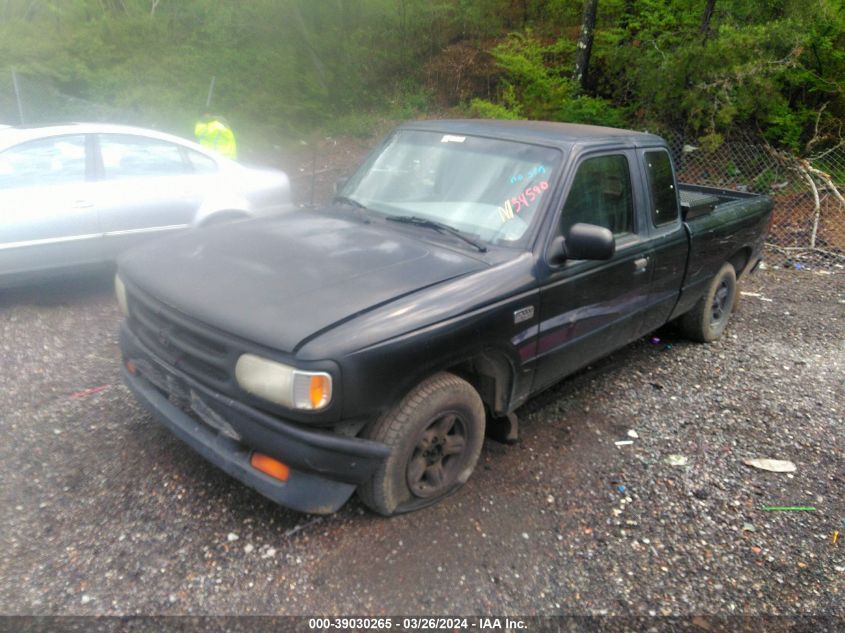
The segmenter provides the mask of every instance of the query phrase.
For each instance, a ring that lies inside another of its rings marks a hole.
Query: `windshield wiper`
[[[433,229],[443,233],[447,233],[456,237],[476,248],[480,252],[487,252],[488,249],[483,245],[468,237],[461,231],[447,224],[432,220],[416,216],[387,216],[386,220],[414,225]]]

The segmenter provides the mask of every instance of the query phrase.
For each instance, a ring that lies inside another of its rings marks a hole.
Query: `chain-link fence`
[[[106,99],[99,101],[88,100],[69,94],[68,89],[59,82],[0,67],[0,125],[45,125],[70,122],[102,122],[141,126],[189,136],[193,129],[194,118],[203,112],[190,113],[163,111],[156,111],[140,104],[114,105]]]
[[[0,125],[20,125],[33,126],[72,122],[99,122],[131,125],[158,130],[194,140],[194,123],[206,110],[205,106],[192,111],[175,108],[153,108],[146,104],[116,106],[106,98],[101,102],[79,98],[68,93],[69,88],[56,81],[0,67]],[[311,152],[310,138],[321,138],[317,133],[303,133],[298,135],[291,129],[269,129],[264,121],[240,120],[226,112],[218,112],[225,115],[234,126],[239,148],[239,159],[247,163],[277,166],[286,161],[289,148],[294,147],[299,152],[303,137],[309,139],[307,150]]]
[[[143,116],[128,109],[123,109],[89,101],[68,95],[54,86],[52,82],[3,68],[0,72],[0,124],[13,125],[34,125],[73,121],[104,121],[122,123],[139,123],[143,121]]]
[[[774,212],[765,255],[768,264],[793,268],[809,268],[836,271],[845,269],[845,200],[840,192],[845,191],[845,146],[836,146],[807,159],[800,159],[777,150],[749,133],[736,133],[713,150],[703,149],[696,140],[677,133],[663,133],[672,150],[682,182],[767,194],[774,201]]]

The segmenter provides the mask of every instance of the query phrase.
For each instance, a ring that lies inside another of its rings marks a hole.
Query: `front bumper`
[[[303,512],[326,514],[336,511],[347,501],[358,485],[367,481],[389,453],[389,448],[383,444],[363,439],[346,437],[328,432],[309,430],[264,413],[208,388],[153,355],[123,323],[120,332],[120,344],[124,359],[133,361],[137,371],[130,373],[124,364],[124,380],[142,404],[167,428],[206,459],[240,481],[279,504]],[[250,466],[250,456],[254,449],[284,462],[291,468],[287,482],[274,479]]]

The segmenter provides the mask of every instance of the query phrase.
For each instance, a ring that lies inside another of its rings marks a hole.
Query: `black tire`
[[[478,393],[468,382],[450,373],[439,373],[423,381],[392,410],[378,420],[368,432],[366,437],[385,443],[392,449],[389,457],[376,472],[370,481],[359,487],[358,493],[363,502],[373,511],[386,516],[417,510],[432,504],[453,493],[467,481],[477,462],[483,443],[485,431],[485,410]]]
[[[713,279],[702,297],[690,311],[680,317],[678,322],[685,335],[693,340],[701,342],[711,342],[721,337],[726,328],[736,302],[737,288],[736,272],[731,264],[725,263]]]

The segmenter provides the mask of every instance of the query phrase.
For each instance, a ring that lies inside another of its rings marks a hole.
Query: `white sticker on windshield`
[[[465,136],[450,135],[446,134],[441,139],[441,143],[447,143],[451,142],[462,143],[464,142],[466,138]]]

